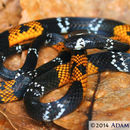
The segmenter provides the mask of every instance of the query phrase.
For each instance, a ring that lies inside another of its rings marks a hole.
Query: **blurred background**
[[[8,29],[18,24],[34,20],[48,18],[48,17],[71,16],[75,17],[79,16],[88,17],[97,17],[106,18],[110,19],[117,20],[130,24],[130,0],[0,0],[0,32]],[[130,94],[130,86],[129,88],[130,80],[130,75],[122,73],[114,73],[104,72],[101,77],[102,81],[99,86],[99,90],[97,93],[97,99],[94,107],[93,118],[95,120],[130,120],[130,102],[129,104],[130,97],[129,92]],[[43,130],[48,128],[34,121],[28,117],[24,109],[23,101],[18,101],[18,102],[0,105],[0,130],[4,130],[9,129],[7,130],[16,129],[21,130],[25,129],[32,130]],[[89,77],[89,86],[88,84],[89,91],[88,96],[88,100],[77,109],[74,113],[67,116],[55,122],[57,124],[63,127],[63,128],[77,130],[82,130],[86,129],[87,117],[88,110],[87,109],[91,103],[89,100],[91,99],[96,82],[97,78],[97,74]],[[18,68],[21,63],[21,58],[24,63],[26,53],[22,53],[22,56],[17,55],[12,58],[12,60],[9,60],[6,66],[10,66],[14,69]],[[43,51],[42,56],[47,58],[49,57],[44,54],[48,51]],[[60,128],[55,128],[52,126],[48,129],[62,129]],[[58,93],[64,94],[63,90],[61,91],[57,90]]]

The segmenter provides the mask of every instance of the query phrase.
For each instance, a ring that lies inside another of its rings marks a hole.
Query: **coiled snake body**
[[[24,94],[24,103],[28,114],[34,119],[40,121],[50,121],[55,120],[64,116],[70,113],[76,109],[80,104],[86,96],[87,82],[87,76],[96,73],[106,71],[113,71],[130,72],[130,54],[124,52],[129,51],[130,43],[130,26],[120,22],[106,19],[96,18],[83,18],[65,17],[63,18],[52,18],[29,22],[15,27],[11,29],[0,34],[0,49],[1,55],[0,72],[0,76],[9,80],[10,81],[1,82],[0,87],[0,102],[5,103],[10,102],[21,99]],[[26,60],[22,68],[18,70],[14,71],[9,70],[3,66],[3,62],[7,56],[16,53],[18,53],[28,48],[28,52]],[[35,69],[37,61],[38,56],[38,52],[41,46],[51,46],[58,51],[59,55],[55,58],[49,62]],[[58,100],[53,102],[47,103],[41,103],[40,100],[41,97],[53,90],[63,86],[69,83],[71,84],[65,96]],[[97,53],[95,54],[87,55],[86,49],[92,49],[94,48],[107,50],[104,52]],[[68,34],[68,38],[65,38],[59,34]],[[26,41],[32,42],[31,44],[27,44]],[[23,42],[25,44],[19,44]]]

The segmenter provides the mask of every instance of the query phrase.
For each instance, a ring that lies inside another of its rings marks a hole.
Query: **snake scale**
[[[60,17],[58,18],[51,18],[34,21],[22,24],[12,28],[0,34],[0,76],[8,81],[0,82],[0,102],[5,103],[12,102],[17,100],[24,99],[24,103],[26,110],[30,117],[38,121],[45,121],[49,122],[60,118],[74,111],[81,103],[86,98],[87,80],[88,76],[99,72],[108,71],[118,71],[123,72],[130,73],[130,54],[126,53],[130,47],[130,25],[117,21],[107,19],[99,18],[68,17]],[[3,63],[7,57],[13,54],[17,53],[21,53],[22,51],[28,49],[28,53],[24,65],[19,69],[15,71],[12,71],[4,67]],[[37,63],[38,55],[41,46],[45,47],[50,46],[57,50],[58,56],[53,59],[47,63],[42,65],[38,69],[35,68]],[[71,84],[66,94],[61,98],[55,101],[47,103],[43,103],[40,101],[41,97],[58,88],[62,87],[68,83]],[[105,51],[93,54],[87,54],[87,49],[93,49],[95,48],[103,50]],[[66,34],[66,37],[62,36]]]

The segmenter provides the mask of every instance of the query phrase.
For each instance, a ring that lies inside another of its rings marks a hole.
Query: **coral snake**
[[[62,117],[70,113],[76,109],[81,103],[85,99],[87,86],[87,76],[93,74],[100,72],[107,71],[113,71],[130,72],[130,54],[125,52],[130,49],[130,25],[124,24],[124,23],[112,20],[99,18],[66,17],[61,18],[51,18],[40,20],[30,22],[19,25],[11,29],[0,34],[0,76],[8,80],[0,83],[0,102],[5,103],[15,101],[24,98],[24,103],[26,110],[30,117],[38,121],[52,121]],[[22,52],[22,50],[25,50],[28,49],[28,53],[24,65],[19,69],[15,71],[12,71],[4,67],[3,63],[7,57],[13,54]],[[39,68],[35,69],[37,63],[38,55],[39,50],[41,46],[51,46],[58,51],[58,56],[52,60],[47,63],[40,66]],[[54,90],[67,84],[71,84],[67,92],[63,97],[58,100],[52,102],[46,103],[40,102],[41,97]],[[101,49],[105,51],[88,55],[86,49],[92,49],[94,48]],[[65,38],[60,34],[67,34],[67,38]]]

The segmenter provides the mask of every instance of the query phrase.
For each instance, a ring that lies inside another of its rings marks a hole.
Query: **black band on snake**
[[[70,113],[76,109],[80,104],[86,96],[87,82],[87,76],[93,74],[100,72],[107,71],[111,71],[130,72],[130,54],[124,52],[129,51],[130,45],[130,36],[128,32],[130,32],[130,26],[118,21],[111,20],[99,18],[86,18],[66,17],[61,18],[52,18],[41,20],[34,21],[19,25],[11,29],[0,34],[0,47],[1,54],[0,75],[5,78],[13,80],[5,82],[1,82],[1,86],[0,101],[2,103],[10,102],[21,99],[24,94],[24,103],[28,114],[34,119],[40,121],[50,121],[55,120],[64,116]],[[3,58],[9,55],[16,53],[19,45],[21,49],[22,47],[21,51],[29,48],[27,57],[24,65],[20,70],[14,71],[9,70],[3,66]],[[35,68],[37,62],[38,54],[41,45],[45,46],[51,46],[56,49],[59,53],[58,57],[43,65],[36,69]],[[62,87],[68,83],[71,84],[66,94],[60,99],[56,101],[48,103],[41,103],[39,99],[51,91],[60,87]],[[93,48],[102,49],[106,52],[104,52],[88,55],[86,53],[86,49],[94,49]],[[64,37],[58,34],[67,34],[68,38],[64,39]],[[28,41],[29,43],[31,40],[31,45],[25,43]],[[23,42],[23,45],[19,44]]]

